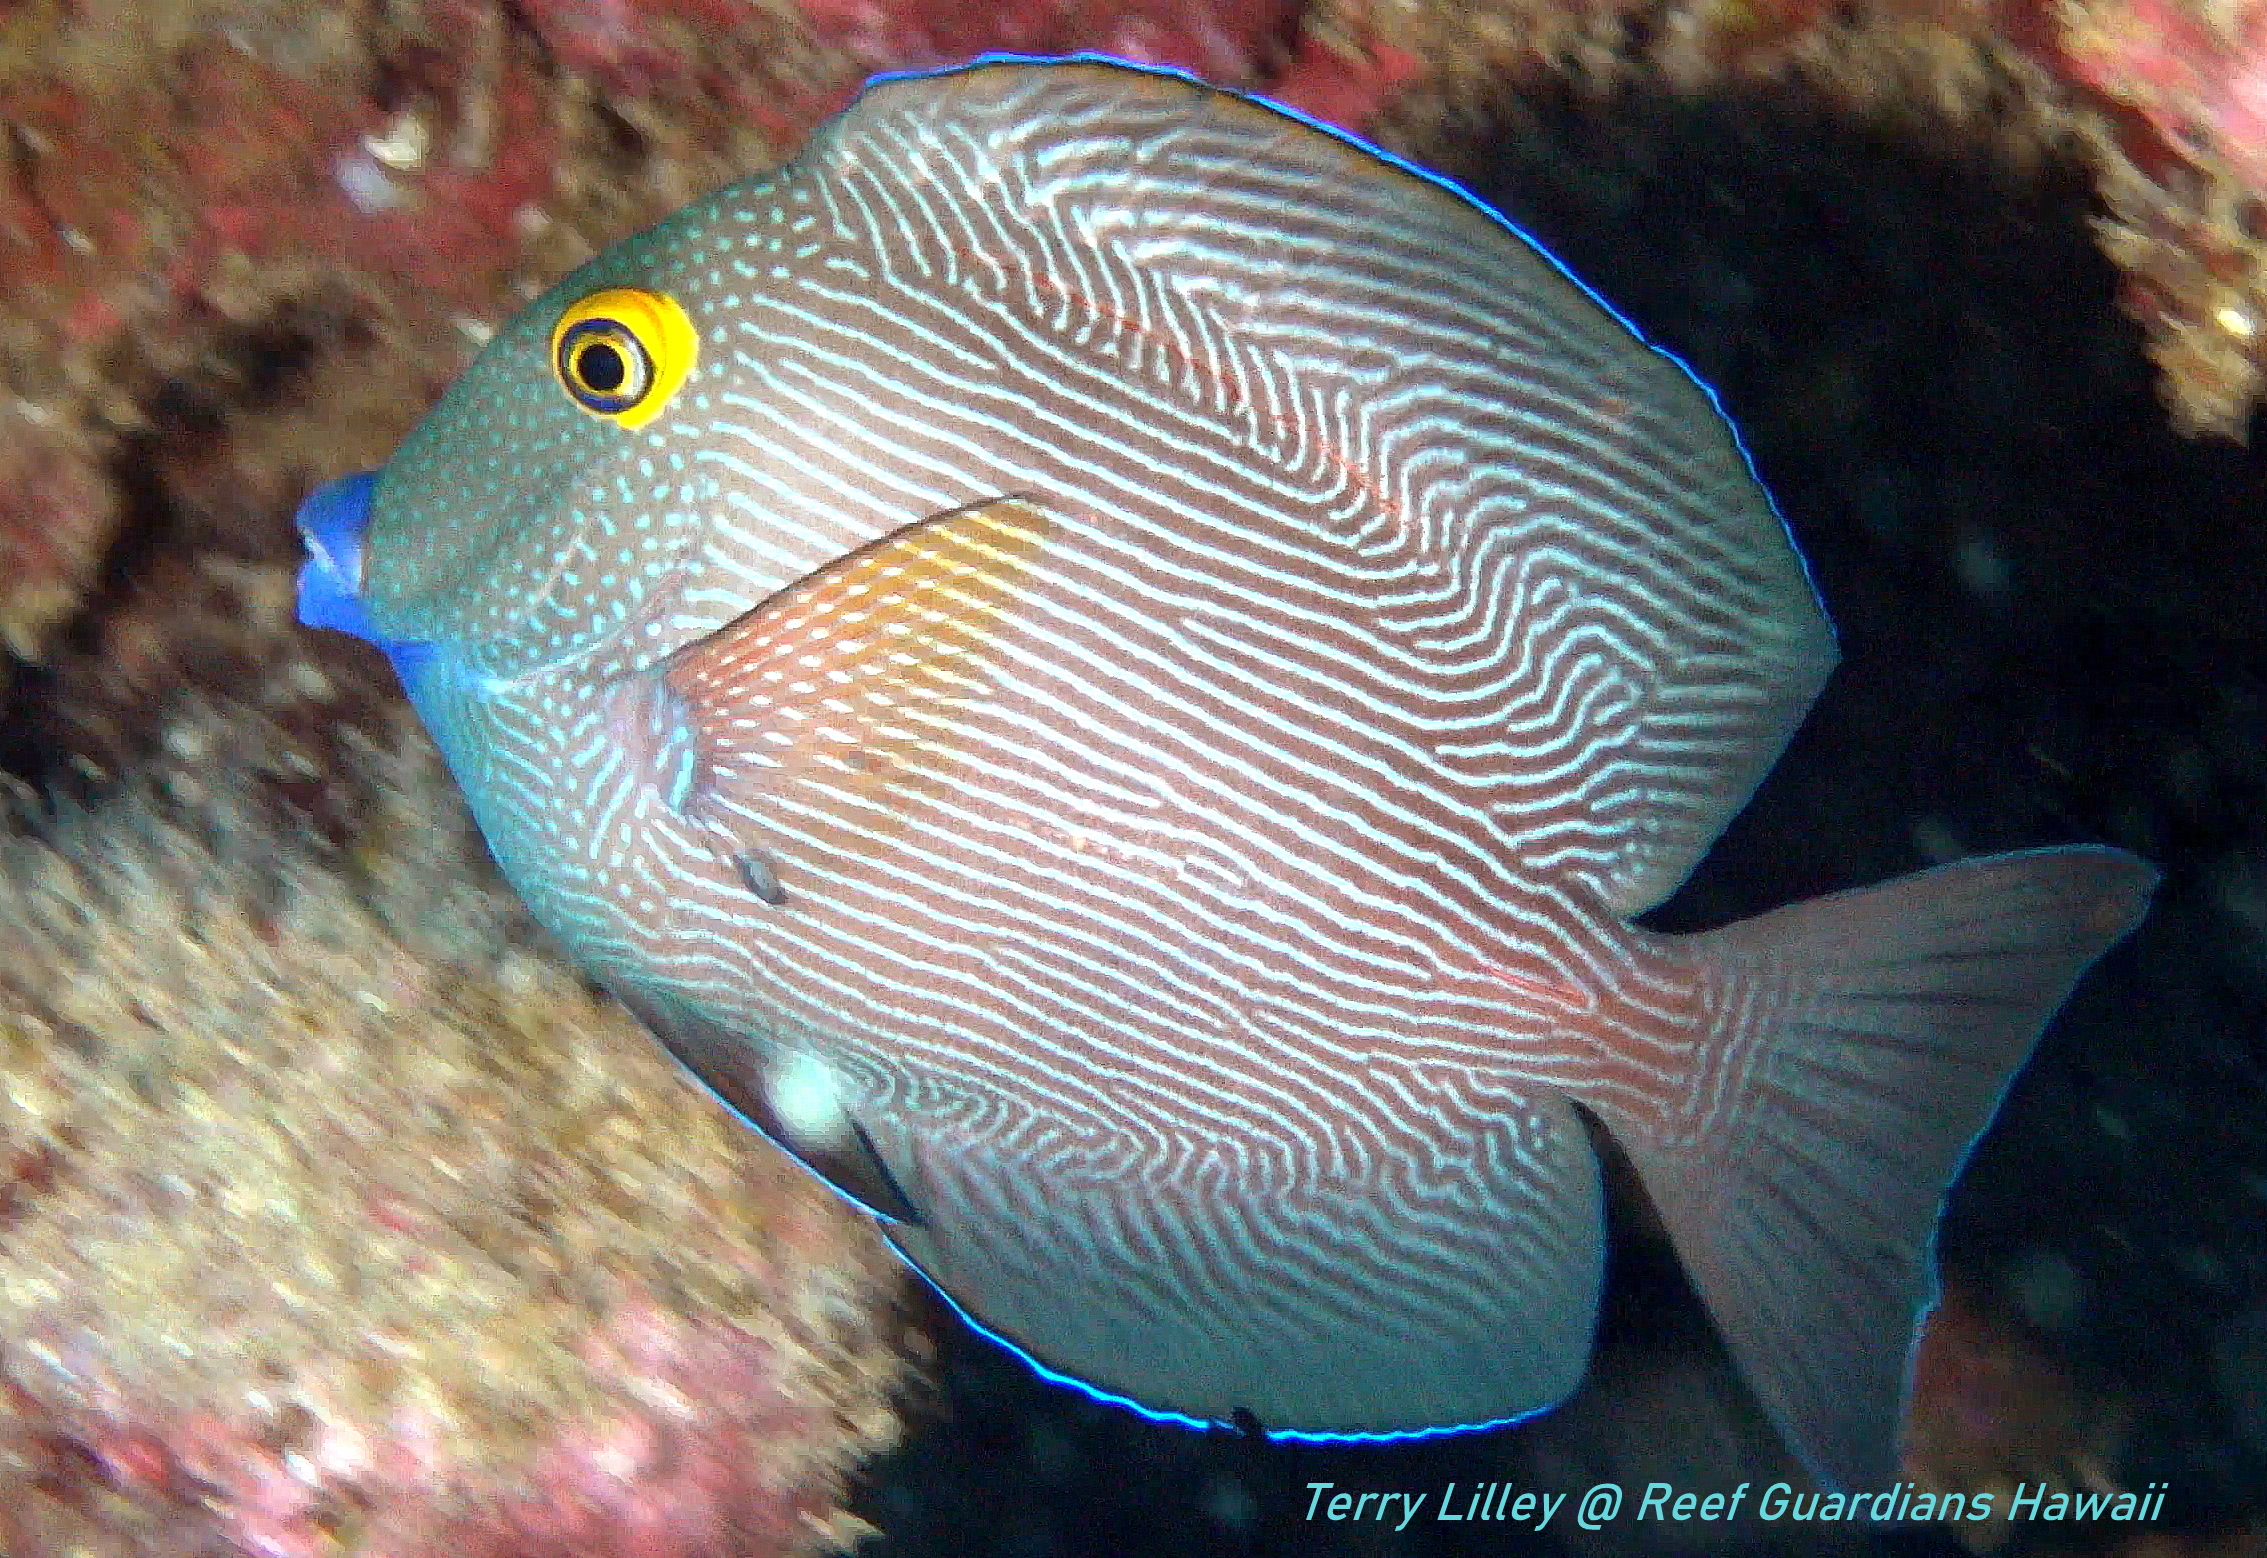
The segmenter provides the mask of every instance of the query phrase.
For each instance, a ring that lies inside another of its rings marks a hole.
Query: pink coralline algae
[[[2102,225],[2103,246],[2127,275],[2125,305],[2148,329],[2177,426],[2241,438],[2267,381],[2267,6],[2252,0],[2210,5],[2179,0],[2063,0],[2061,47],[2071,74],[2125,116],[2082,126],[2098,166],[2109,217]]]
[[[824,1463],[799,1466],[782,1447],[821,1444],[839,1432],[821,1401],[797,1400],[782,1384],[796,1367],[772,1345],[731,1324],[689,1320],[649,1298],[621,1304],[577,1351],[591,1378],[618,1386],[622,1398],[580,1422],[564,1422],[484,1487],[470,1485],[451,1455],[452,1426],[427,1409],[401,1408],[374,1433],[317,1395],[302,1403],[298,1442],[280,1446],[273,1426],[209,1414],[184,1420],[168,1435],[137,1428],[95,1437],[89,1447],[114,1487],[162,1502],[193,1490],[233,1545],[258,1558],[314,1558],[343,1549],[372,1558],[446,1553],[452,1558],[584,1558],[594,1555],[714,1555],[719,1558],[809,1550],[828,1534],[855,1535],[858,1528],[830,1511]],[[455,1500],[436,1500],[435,1491],[454,1487]]]
[[[838,1505],[845,1472],[896,1436],[892,1396],[903,1370],[896,1267],[866,1224],[695,1089],[622,1014],[530,946],[511,902],[469,866],[474,847],[429,754],[367,755],[371,833],[343,857],[312,848],[252,788],[218,777],[259,767],[243,736],[216,715],[178,725],[168,740],[208,776],[194,807],[140,788],[0,851],[0,1552],[16,1558],[761,1558],[839,1547],[864,1529]]]
[[[1177,66],[1226,83],[1247,83],[1295,38],[1300,8],[1290,0],[1263,0],[1251,5],[1225,6],[1210,0],[1136,0],[1129,4],[1096,4],[1081,0],[1048,0],[1017,6],[973,4],[958,0],[803,0],[801,10],[820,37],[838,43],[866,65],[887,68],[954,63],[991,50],[1041,55],[1085,49],[1155,64]]]
[[[2238,4],[2213,8],[2210,13],[2188,10],[2170,0],[2111,0],[2085,5],[2074,0],[2065,6],[2065,52],[2077,79],[2141,114],[2168,150],[2209,151],[2254,189],[2267,197],[2267,6]]]
[[[1427,67],[1420,55],[1373,36],[1343,41],[1329,40],[1319,33],[1309,31],[1268,87],[1270,98],[1324,123],[1360,132],[1403,90],[1423,76]]]

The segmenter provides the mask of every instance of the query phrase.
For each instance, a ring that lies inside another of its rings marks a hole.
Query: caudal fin
[[[2135,856],[2090,846],[1982,858],[1792,906],[1694,939],[1725,1024],[1721,1101],[1703,1109],[1696,1134],[1626,1143],[1731,1351],[1769,1413],[1815,1473],[1846,1489],[1891,1485],[1914,1340],[1936,1294],[1932,1240],[1945,1193],[2041,1031],[2088,965],[2139,921],[2158,874]]]

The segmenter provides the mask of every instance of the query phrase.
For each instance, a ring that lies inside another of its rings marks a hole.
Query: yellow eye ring
[[[643,427],[662,411],[689,375],[697,357],[697,337],[683,308],[671,297],[641,289],[607,288],[580,299],[563,311],[551,335],[551,360],[558,382],[579,409],[630,430]]]

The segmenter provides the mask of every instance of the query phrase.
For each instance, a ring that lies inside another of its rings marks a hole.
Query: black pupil
[[[609,342],[597,341],[584,344],[575,353],[575,366],[578,377],[588,389],[603,394],[619,391],[628,380],[628,365],[621,350]]]

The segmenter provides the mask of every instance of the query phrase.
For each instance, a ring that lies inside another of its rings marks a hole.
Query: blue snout
[[[310,494],[295,518],[308,554],[298,576],[298,616],[305,625],[349,633],[383,649],[406,685],[415,690],[417,674],[432,656],[430,644],[388,637],[374,627],[364,601],[364,541],[379,473],[368,472],[332,481]]]
[[[295,520],[309,554],[299,573],[298,616],[305,625],[336,630],[377,641],[361,599],[364,536],[378,475],[368,472],[327,483],[306,498]]]

